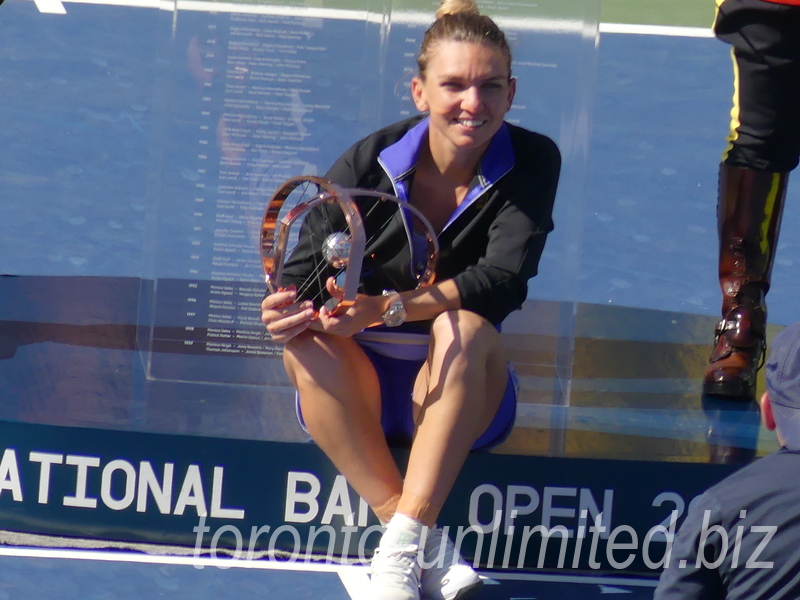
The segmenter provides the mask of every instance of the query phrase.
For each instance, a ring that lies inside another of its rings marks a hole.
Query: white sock
[[[410,545],[415,545],[419,546],[422,530],[424,526],[422,523],[404,514],[396,513],[389,522],[379,544],[380,548],[385,548],[404,547]]]

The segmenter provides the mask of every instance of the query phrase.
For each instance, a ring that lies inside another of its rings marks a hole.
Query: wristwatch
[[[407,317],[407,313],[399,294],[393,290],[384,290],[383,295],[386,296],[393,296],[387,310],[383,313],[382,318],[383,323],[388,327],[396,327],[404,323]]]

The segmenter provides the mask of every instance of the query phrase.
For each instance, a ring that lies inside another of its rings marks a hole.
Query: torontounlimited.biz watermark
[[[488,568],[514,569],[535,566],[539,568],[579,568],[585,558],[590,569],[628,569],[640,553],[645,566],[654,570],[672,566],[714,569],[722,564],[731,551],[732,568],[772,569],[773,561],[760,561],[759,557],[777,531],[777,526],[751,526],[748,532],[740,525],[731,541],[724,527],[710,524],[710,511],[706,510],[698,537],[695,562],[680,560],[671,565],[678,511],[673,512],[668,525],[657,525],[648,530],[639,545],[639,536],[634,528],[628,525],[620,525],[612,529],[603,525],[602,512],[595,516],[593,525],[580,525],[575,533],[560,525],[549,528],[540,525],[523,527],[520,531],[512,525],[501,532],[499,515],[495,521],[498,525],[489,531],[473,525],[456,527],[451,538],[456,553],[446,550],[445,539],[454,529],[444,525],[441,545],[433,555],[423,552],[427,536],[427,527],[423,531],[418,558],[421,568],[442,567],[446,560],[455,561],[465,543],[474,535],[473,567],[484,565]],[[351,562],[368,563],[374,547],[385,529],[380,524],[368,527],[344,526],[337,529],[330,525],[310,526],[305,540],[295,525],[284,524],[272,530],[270,526],[252,526],[247,539],[247,549],[242,531],[234,525],[225,525],[215,530],[207,547],[203,545],[204,534],[212,532],[203,515],[192,531],[197,534],[194,552],[195,568],[203,569],[202,557],[226,558],[213,564],[226,569],[240,560],[279,560],[283,562]],[[749,556],[742,556],[742,543],[745,535],[761,535],[759,542]],[[706,556],[706,549],[711,536],[715,536],[717,548],[712,559]],[[558,558],[555,565],[548,557],[548,549],[557,544]],[[234,544],[220,544],[221,536],[226,535]],[[601,539],[605,540],[604,555],[598,554]],[[535,550],[538,537],[538,548],[535,563],[529,560]],[[587,523],[586,511],[581,512],[582,522]],[[653,552],[651,546],[655,542],[660,549]],[[498,547],[502,541],[503,549],[498,557]]]

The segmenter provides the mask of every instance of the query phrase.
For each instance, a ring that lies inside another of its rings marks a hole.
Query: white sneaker
[[[456,550],[454,544],[441,528],[435,526],[428,531],[423,554],[423,568],[421,585],[424,598],[432,600],[459,600],[483,587],[483,582],[471,566],[465,562]]]
[[[415,543],[404,547],[386,549],[378,547],[375,551],[372,560],[371,579],[368,600],[420,600],[420,585],[421,569],[418,558],[419,548]]]

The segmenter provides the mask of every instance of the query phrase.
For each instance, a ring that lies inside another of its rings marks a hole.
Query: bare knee
[[[308,385],[314,385],[322,374],[326,373],[331,376],[343,367],[341,358],[343,353],[335,346],[341,341],[331,335],[308,330],[291,339],[284,347],[283,358],[284,366],[295,387],[299,388]]]
[[[505,361],[503,345],[499,333],[491,323],[476,313],[464,310],[454,310],[442,313],[433,322],[431,330],[432,340],[432,345],[435,351],[440,351],[446,348],[454,355],[458,355],[470,360],[485,359],[491,356],[500,358],[503,362]]]
[[[312,403],[318,398],[332,398],[339,403],[380,406],[380,387],[375,370],[370,361],[354,340],[324,333],[307,330],[289,341],[285,346],[283,358],[286,370],[293,384],[298,391],[303,404]]]

